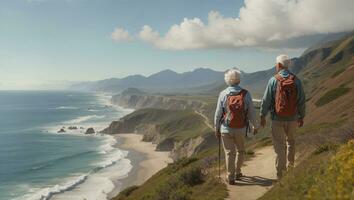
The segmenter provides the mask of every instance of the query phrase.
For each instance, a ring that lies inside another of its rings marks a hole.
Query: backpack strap
[[[285,80],[285,78],[284,78],[279,74],[275,74],[274,76],[276,80],[278,80],[280,82]],[[297,78],[294,74],[290,73],[289,72],[289,77],[287,78],[294,80]]]
[[[284,80],[284,78],[279,74],[275,74],[274,76],[276,80],[278,80],[280,82]]]
[[[245,97],[248,91],[245,89],[241,89],[240,94],[244,97]]]
[[[296,75],[295,75],[291,73],[290,74],[289,78],[293,80],[295,80],[297,78]]]
[[[245,106],[245,109],[246,107],[245,111],[246,129],[245,136],[246,138],[250,127],[249,126],[248,111],[246,104],[244,102]],[[241,94],[244,101],[245,101],[245,97],[248,92],[246,89],[242,89],[240,92],[240,94]]]

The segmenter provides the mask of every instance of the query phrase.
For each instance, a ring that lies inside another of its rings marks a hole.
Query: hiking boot
[[[238,180],[242,180],[240,179],[244,176],[243,175],[242,173],[238,173],[238,175],[237,173],[235,179]]]
[[[230,185],[235,185],[235,180],[233,179],[226,178],[226,182]]]

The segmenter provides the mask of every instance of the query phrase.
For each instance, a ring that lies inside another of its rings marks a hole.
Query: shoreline
[[[152,176],[162,169],[167,166],[167,164],[172,162],[172,160],[169,156],[170,152],[155,151],[156,146],[150,142],[146,142],[142,141],[143,135],[135,133],[122,133],[120,134],[112,135],[117,141],[117,147],[120,149],[125,150],[129,152],[126,158],[130,160],[133,167],[126,177],[118,180],[116,184],[114,189],[109,193],[107,198],[110,199],[118,195],[120,191],[121,191],[128,187],[135,185],[140,185],[150,178]]]

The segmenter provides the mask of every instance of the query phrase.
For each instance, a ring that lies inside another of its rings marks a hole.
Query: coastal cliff
[[[113,121],[109,126],[101,132],[109,134],[138,133],[143,134],[143,140],[147,142],[151,142],[157,145],[156,148],[157,151],[170,151],[172,160],[177,160],[183,157],[188,157],[206,148],[216,144],[216,141],[213,136],[211,128],[206,123],[205,119],[194,111],[190,110],[168,110],[152,108],[144,108],[136,111],[124,117],[117,121]]]
[[[177,99],[172,97],[155,95],[150,95],[128,94],[119,94],[112,97],[112,103],[126,108],[133,108],[137,109],[146,108],[155,108],[168,109],[179,110],[192,109],[190,108],[196,109],[200,109],[206,104],[202,102],[197,100],[193,100]]]
[[[172,110],[193,110],[207,117],[209,123],[212,123],[213,114],[213,110],[215,109],[216,96],[214,97],[199,95],[201,96],[184,96],[162,95],[158,95],[148,94],[134,88],[129,88],[121,93],[113,96],[111,100],[112,104],[120,106],[126,108],[140,109],[145,108],[152,108]]]

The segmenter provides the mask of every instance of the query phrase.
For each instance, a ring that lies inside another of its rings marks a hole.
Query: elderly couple
[[[276,73],[269,81],[262,100],[260,112],[260,125],[265,128],[267,115],[270,110],[272,120],[271,129],[274,148],[276,155],[276,163],[275,163],[278,179],[280,179],[286,170],[294,166],[295,154],[295,139],[294,137],[297,127],[302,127],[305,114],[305,96],[301,82],[296,76],[289,71],[290,59],[287,55],[281,55],[276,58]],[[257,134],[259,126],[257,122],[255,109],[253,105],[251,94],[246,90],[239,86],[240,80],[240,72],[236,70],[232,69],[225,73],[225,81],[228,87],[220,93],[217,104],[214,121],[215,127],[215,134],[219,139],[221,136],[225,155],[227,174],[227,182],[232,185],[243,176],[241,172],[241,168],[244,160],[245,148],[245,136],[250,121],[254,134]],[[237,160],[235,164],[236,155],[237,151]]]

